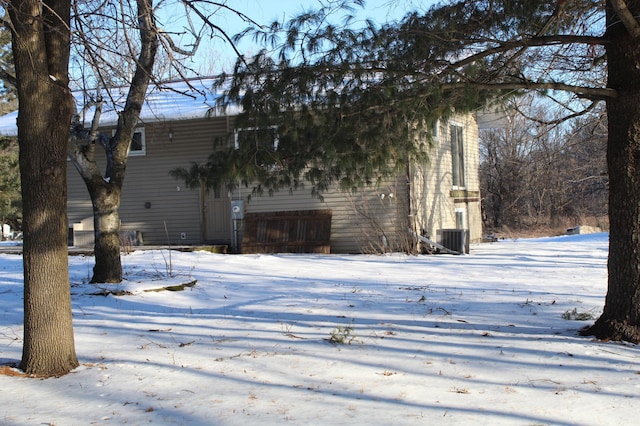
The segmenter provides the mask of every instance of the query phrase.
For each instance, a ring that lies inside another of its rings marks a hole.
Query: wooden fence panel
[[[330,253],[331,220],[332,216],[331,210],[299,210],[297,211],[265,212],[247,213],[244,220],[244,231],[242,245],[242,253]]]

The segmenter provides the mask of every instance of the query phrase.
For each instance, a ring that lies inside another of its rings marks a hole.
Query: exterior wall
[[[354,193],[342,193],[337,187],[324,193],[322,200],[311,195],[311,188],[307,187],[293,192],[280,192],[273,195],[253,196],[248,200],[250,189],[238,190],[233,197],[245,199],[245,211],[253,213],[292,210],[305,210],[328,209],[332,210],[331,251],[338,253],[357,253],[368,252],[377,253],[405,248],[408,243],[408,207],[406,178],[390,180],[376,187],[370,187]]]
[[[479,240],[481,236],[480,202],[469,195],[479,193],[477,126],[473,117],[457,118],[452,119],[464,127],[466,187],[455,191],[452,185],[451,152],[448,124],[441,124],[427,164],[410,166],[411,182],[408,186],[406,176],[351,194],[341,192],[337,189],[323,194],[323,200],[311,196],[311,188],[304,188],[290,193],[286,191],[269,196],[250,196],[251,189],[243,188],[222,196],[214,205],[210,194],[201,199],[200,191],[186,188],[184,184],[169,175],[170,170],[179,167],[189,168],[193,162],[204,163],[215,149],[216,140],[232,130],[232,117],[141,124],[145,132],[146,155],[130,156],[123,190],[120,214],[122,229],[142,232],[143,244],[152,245],[180,244],[191,245],[214,241],[204,235],[203,216],[203,202],[208,208],[207,215],[218,214],[222,220],[231,222],[229,212],[230,200],[244,200],[245,212],[265,212],[291,210],[329,209],[333,211],[331,245],[332,252],[378,252],[411,248],[412,241],[406,229],[412,226],[418,232],[422,229],[435,240],[438,229],[455,228],[455,209],[465,209],[465,228],[470,229],[472,241]],[[69,162],[68,214],[70,227],[92,216],[92,209],[88,193],[78,173]],[[228,238],[215,238],[215,243],[233,244],[242,240],[242,223],[238,220],[235,232],[229,222]]]
[[[141,231],[144,244],[168,245],[168,240],[173,244],[201,244],[203,240],[202,235],[200,197],[199,191],[186,188],[183,182],[175,179],[168,174],[170,170],[179,167],[189,168],[192,162],[205,162],[213,151],[216,138],[225,134],[230,126],[228,118],[218,118],[147,124],[138,126],[145,130],[146,155],[129,157],[121,203],[120,216],[123,230],[132,230]],[[92,216],[92,208],[87,189],[75,168],[69,162],[68,173],[68,216],[70,226]],[[172,134],[172,140],[168,139],[170,129]],[[187,238],[181,239],[182,233]]]
[[[482,228],[481,196],[480,181],[480,159],[479,136],[479,129],[475,115],[466,115],[466,126],[467,132],[465,136],[465,143],[467,148],[465,156],[465,173],[468,178],[466,189],[467,190],[466,197],[463,203],[466,207],[468,215],[467,218],[471,242],[481,242],[483,237]]]
[[[414,229],[433,241],[439,241],[439,231],[443,229],[451,229],[460,227],[456,222],[456,211],[464,212],[463,229],[469,229],[470,241],[480,241],[482,236],[481,208],[480,204],[478,128],[474,117],[470,115],[453,117],[449,122],[438,122],[437,130],[432,132],[433,139],[429,154],[428,164],[411,164],[411,204]],[[453,180],[452,146],[449,124],[460,125],[463,129],[464,151],[464,165],[465,183],[464,187],[454,187]]]

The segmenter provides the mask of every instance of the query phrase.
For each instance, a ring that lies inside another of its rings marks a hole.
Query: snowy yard
[[[93,295],[98,289],[86,283],[90,277],[93,258],[70,257],[76,346],[81,367],[63,378],[42,380],[0,375],[0,425],[176,424],[211,425],[273,424],[462,425],[467,424],[562,425],[627,425],[640,411],[640,352],[635,345],[596,342],[577,335],[579,328],[591,323],[570,318],[600,314],[606,290],[607,234],[597,234],[475,245],[467,256],[217,255],[204,252],[183,253],[163,251],[137,252],[123,257],[128,282],[119,287],[133,294],[101,296]],[[0,254],[0,363],[16,363],[21,357],[22,319],[22,257]],[[145,292],[141,290],[197,279],[197,285],[180,292]],[[162,278],[170,268],[176,279]]]

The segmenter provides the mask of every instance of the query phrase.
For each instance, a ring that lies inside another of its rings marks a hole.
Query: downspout
[[[203,244],[206,243],[207,237],[207,210],[205,200],[205,191],[206,193],[204,178],[200,178],[199,196],[200,200],[200,225],[202,234],[201,236]]]
[[[465,250],[467,254],[470,252],[469,246],[471,241],[470,213],[471,213],[469,209],[469,199],[468,194],[465,199],[466,219],[467,225],[467,237],[465,243]]]
[[[405,160],[406,177],[407,193],[407,216],[410,226],[410,230],[412,233],[416,233],[415,224],[416,219],[414,216],[412,206],[412,188],[411,181],[412,183],[411,169],[409,161]],[[413,244],[411,248],[414,252],[418,251],[416,246],[417,242],[415,238],[413,238]]]

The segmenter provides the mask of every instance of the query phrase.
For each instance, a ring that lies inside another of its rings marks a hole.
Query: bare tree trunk
[[[24,335],[23,352],[20,367],[28,374],[45,377],[63,375],[78,366],[74,342],[68,270],[66,191],[67,146],[73,103],[68,87],[68,68],[70,41],[69,19],[71,3],[67,0],[48,0],[43,7],[40,0],[11,1],[7,6],[11,19],[14,59],[20,108],[18,116],[18,134],[23,204],[24,258]]]
[[[608,268],[609,272],[608,290],[603,314],[590,329],[583,330],[583,334],[591,334],[600,339],[625,340],[636,343],[640,343],[640,190],[640,107],[640,44],[637,39],[633,39],[614,15],[614,22],[608,26],[609,42],[607,46],[609,73],[608,87],[615,88],[618,92],[618,96],[607,100],[608,126],[608,141],[607,158],[610,183],[609,187],[610,247]],[[640,15],[640,1],[630,1],[626,3],[635,16]]]
[[[94,247],[95,255],[95,262],[92,283],[116,283],[122,281],[122,269],[120,253],[121,244],[119,235],[120,227],[119,211],[121,196],[120,188],[107,185],[91,191],[92,197],[94,220],[95,243]]]

